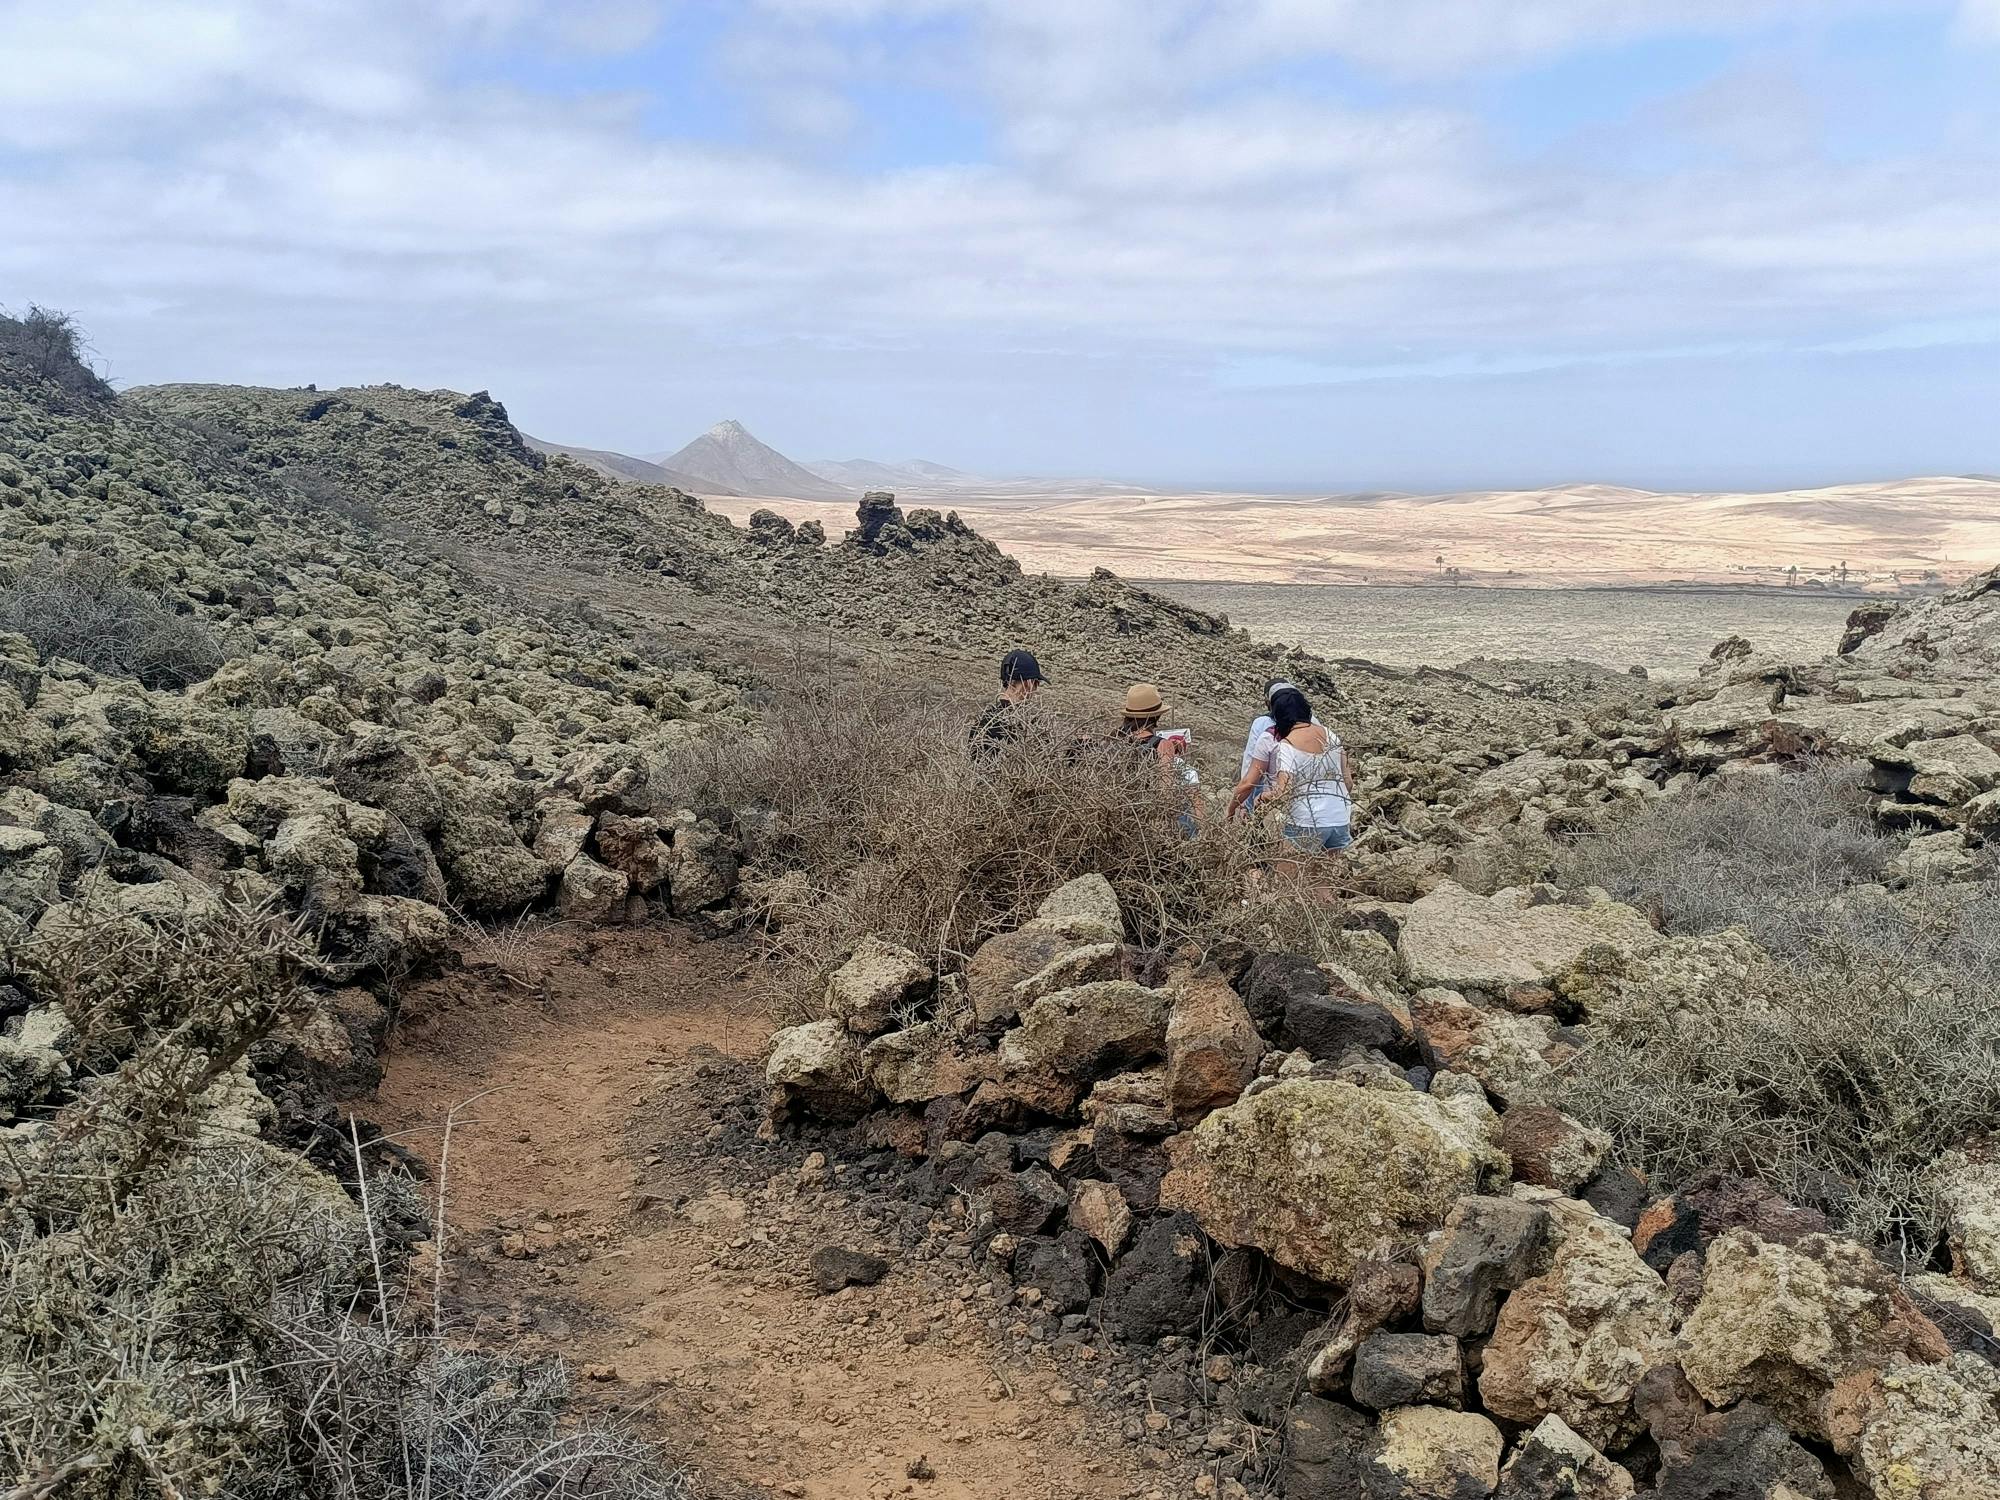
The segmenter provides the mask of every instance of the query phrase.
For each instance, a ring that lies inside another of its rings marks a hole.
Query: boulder
[[[445,807],[438,783],[414,752],[398,736],[388,731],[372,731],[340,750],[329,773],[336,789],[350,801],[388,811],[421,836],[435,834],[441,827]],[[550,861],[558,867],[567,861]]]
[[[1088,944],[1064,952],[1046,966],[1013,986],[1015,1013],[1048,994],[1085,984],[1124,977],[1123,945],[1112,941]]]
[[[1103,1301],[1104,1324],[1115,1336],[1132,1343],[1152,1343],[1170,1335],[1190,1333],[1200,1326],[1207,1293],[1208,1255],[1198,1227],[1188,1214],[1166,1214],[1149,1222],[1106,1279]]]
[[[931,966],[911,950],[870,935],[863,937],[850,958],[829,978],[825,998],[826,1012],[858,1034],[871,1037],[888,1029],[900,1012],[917,1000],[935,982]]]
[[[1838,1493],[1818,1458],[1794,1439],[1769,1411],[1754,1402],[1744,1402],[1724,1412],[1711,1413],[1698,1406],[1672,1429],[1655,1429],[1662,1461],[1647,1500],[1835,1500]],[[1891,1491],[1879,1500],[1922,1496],[1920,1490]]]
[[[1557,1067],[1575,1051],[1561,1038],[1559,1024],[1550,1016],[1521,1014],[1471,1003],[1456,991],[1428,988],[1417,993],[1411,1010],[1419,1031],[1437,1065],[1475,1076],[1495,1097],[1510,1105],[1538,1101],[1553,1090]]]
[[[1086,1082],[1114,1068],[1158,1056],[1164,1047],[1169,996],[1129,981],[1102,981],[1046,996],[1023,1012],[1018,1026],[1005,1034],[998,1051],[1005,1082],[1038,1107],[1056,1115],[1071,1111]]]
[[[266,868],[297,898],[309,899],[323,909],[337,906],[363,889],[358,847],[330,817],[317,812],[286,818],[265,845]]]
[[[1299,1399],[1286,1414],[1283,1437],[1283,1462],[1280,1474],[1280,1490],[1287,1500],[1327,1500],[1331,1497],[1361,1497],[1371,1494],[1364,1489],[1368,1450],[1375,1434],[1368,1418],[1350,1407],[1309,1395]]]
[[[1290,1045],[1316,1060],[1337,1061],[1350,1051],[1374,1051],[1395,1057],[1407,1054],[1413,1038],[1407,1018],[1373,1002],[1341,999],[1330,995],[1297,995],[1288,1002],[1284,1015],[1283,1036]]]
[[[2000,1371],[1975,1355],[1959,1353],[1946,1364],[1921,1364],[1898,1360],[1885,1370],[1868,1372],[1859,1380],[1860,1390],[1845,1392],[1850,1429],[1839,1434],[1858,1474],[1881,1500],[1989,1500],[2000,1493]]]
[[[1448,1336],[1413,1333],[1376,1332],[1361,1342],[1354,1353],[1351,1380],[1352,1397],[1358,1405],[1381,1411],[1408,1405],[1429,1404],[1458,1409],[1463,1405],[1464,1369],[1457,1339]]]
[[[1478,1388],[1486,1409],[1512,1422],[1531,1423],[1553,1413],[1597,1447],[1617,1450],[1638,1434],[1642,1426],[1633,1406],[1633,1394],[1646,1372],[1673,1357],[1673,1306],[1662,1280],[1640,1259],[1622,1230],[1581,1207],[1565,1205],[1557,1218],[1562,1237],[1548,1271],[1525,1282],[1505,1300],[1486,1351]]]
[[[373,972],[395,980],[435,966],[452,948],[451,922],[444,912],[427,902],[386,895],[364,894],[352,897],[325,914],[319,940],[327,951],[342,958],[348,980]]]
[[[1445,1219],[1455,1201],[1505,1169],[1493,1140],[1498,1124],[1482,1098],[1331,1080],[1298,1079],[1277,1082],[1215,1113],[1168,1143],[1172,1168],[1161,1188],[1162,1204],[1191,1211],[1209,1235],[1228,1245],[1258,1247],[1286,1266],[1327,1282],[1345,1283],[1363,1257],[1389,1257],[1414,1248]]]
[[[1040,1292],[1040,1310],[1057,1315],[1080,1313],[1087,1307],[1095,1290],[1100,1265],[1087,1237],[1073,1228],[1055,1236],[1031,1236],[1020,1241],[1013,1256],[1012,1273],[1016,1285]]]
[[[1302,955],[1286,953],[1264,953],[1254,959],[1243,979],[1242,992],[1253,1021],[1263,1035],[1275,1041],[1281,1037],[1287,1013],[1296,1000],[1329,995],[1329,980],[1316,962]]]
[[[583,853],[577,853],[564,868],[558,892],[558,912],[565,921],[602,922],[623,907],[629,892],[629,880],[623,873],[610,869]]]
[[[16,929],[24,931],[51,904],[59,899],[63,866],[62,852],[42,833],[31,828],[0,825],[0,938],[4,938],[10,917]]]
[[[1939,1163],[1935,1176],[1936,1191],[1944,1206],[1953,1269],[1986,1290],[2000,1292],[2000,1162],[1974,1160],[1962,1152],[1951,1152]]]
[[[597,856],[600,862],[626,876],[634,894],[649,894],[668,881],[671,869],[671,851],[661,835],[661,826],[655,818],[627,816],[606,812],[598,816],[596,834]]]
[[[1446,880],[1408,907],[1398,941],[1398,952],[1414,984],[1460,990],[1470,988],[1501,991],[1514,984],[1547,981],[1598,944],[1630,952],[1659,941],[1659,936],[1637,910],[1605,899],[1581,906],[1552,902],[1536,905],[1529,889],[1504,890],[1491,897],[1480,897]]]
[[[1795,1432],[1825,1443],[1832,1435],[1828,1401],[1837,1383],[1859,1371],[1886,1367],[1896,1357],[1935,1363],[1950,1353],[1941,1332],[1918,1311],[1894,1278],[1863,1246],[1827,1235],[1807,1235],[1794,1248],[1764,1241],[1746,1229],[1721,1234],[1710,1247],[1704,1265],[1700,1300],[1682,1330],[1680,1362],[1694,1390],[1717,1408],[1748,1398],[1770,1407]]]
[[[1108,1257],[1116,1258],[1131,1234],[1133,1215],[1120,1189],[1114,1184],[1096,1179],[1086,1179],[1076,1183],[1071,1190],[1068,1213],[1070,1223],[1097,1243]]]
[[[1460,1199],[1452,1208],[1440,1234],[1429,1242],[1424,1251],[1423,1317],[1426,1328],[1464,1338],[1481,1337],[1491,1331],[1503,1297],[1549,1267],[1557,1237],[1553,1216],[1548,1207],[1514,1198],[1473,1196]]]
[[[991,1027],[1015,1019],[1023,1005],[1050,993],[1047,984],[1068,974],[1109,980],[1119,972],[1113,963],[1122,933],[1089,916],[1038,919],[1015,931],[997,936],[982,944],[966,966],[965,982],[979,1025]]]
[[[893,1104],[922,1104],[942,1097],[959,1095],[994,1075],[997,1063],[991,1051],[980,1051],[952,1035],[939,1022],[926,1022],[874,1038],[862,1051],[862,1067],[871,1084]]]
[[[1208,970],[1173,985],[1165,1035],[1165,1085],[1167,1106],[1176,1116],[1187,1119],[1233,1102],[1255,1074],[1265,1046],[1241,998],[1218,971]]]
[[[1623,1467],[1607,1458],[1560,1419],[1551,1414],[1522,1436],[1501,1474],[1493,1500],[1627,1500],[1636,1493],[1632,1474]]]
[[[687,916],[726,904],[737,890],[740,876],[740,862],[734,842],[713,824],[685,813],[677,814],[672,825],[667,882],[671,907],[676,916]]]
[[[1612,1144],[1609,1133],[1582,1124],[1549,1105],[1532,1103],[1512,1106],[1501,1115],[1501,1147],[1511,1160],[1516,1180],[1572,1195],[1596,1176]]]
[[[1034,920],[1038,922],[1073,923],[1094,927],[1105,934],[1110,941],[1121,941],[1123,937],[1123,918],[1121,906],[1108,880],[1100,874],[1089,874],[1072,880],[1057,889],[1040,904]]]
[[[1499,1429],[1484,1416],[1424,1404],[1384,1411],[1367,1449],[1363,1494],[1371,1500],[1481,1500],[1496,1488],[1505,1441]]]
[[[539,818],[532,849],[551,869],[562,870],[586,850],[595,821],[593,816],[574,803],[545,802],[538,808]]]
[[[843,1123],[860,1119],[874,1103],[874,1090],[863,1075],[860,1044],[840,1022],[828,1019],[785,1028],[773,1035],[764,1075],[774,1091],[774,1104],[781,1108],[797,1107],[826,1119]]]

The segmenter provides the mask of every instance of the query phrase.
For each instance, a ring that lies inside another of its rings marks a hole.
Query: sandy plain
[[[1765,493],[1663,493],[1600,485],[1522,491],[1306,496],[1211,493],[905,493],[902,504],[952,509],[1032,570],[1072,576],[1102,565],[1128,577],[1290,584],[1458,584],[1553,588],[1695,584],[1714,586],[1819,586],[1883,593],[1956,580],[2000,560],[2000,477],[1936,477]],[[739,522],[764,507],[795,521],[819,519],[832,537],[852,525],[852,503],[728,497],[708,500],[711,508]]]

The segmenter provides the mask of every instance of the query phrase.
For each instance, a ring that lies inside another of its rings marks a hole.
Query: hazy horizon
[[[2000,0],[986,0],[455,0],[436,6],[267,0],[17,0],[0,6],[0,302],[73,309],[117,380],[487,388],[538,438],[635,454],[671,450],[728,415],[795,460],[926,458],[980,474],[1097,477],[1179,489],[1436,492],[1602,482],[1655,490],[1767,490],[2000,469]]]

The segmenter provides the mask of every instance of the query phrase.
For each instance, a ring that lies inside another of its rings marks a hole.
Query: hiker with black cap
[[[1037,659],[1027,650],[1018,648],[1005,653],[1000,663],[1001,692],[998,700],[983,711],[972,727],[969,737],[970,752],[975,760],[990,759],[1020,736],[1021,724],[1018,710],[1042,685],[1043,675]]]

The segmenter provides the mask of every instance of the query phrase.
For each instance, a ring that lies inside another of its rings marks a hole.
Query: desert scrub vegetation
[[[86,896],[0,958],[37,1002],[58,1007],[74,1079],[46,1116],[0,1135],[0,1493],[7,1500],[120,1500],[137,1495],[373,1500],[496,1500],[512,1496],[678,1498],[686,1486],[631,1434],[576,1415],[562,1367],[458,1348],[448,1339],[437,1282],[422,1288],[390,1249],[392,1225],[417,1212],[434,1245],[443,1241],[442,1205],[404,1180],[366,1171],[357,1140],[352,1163],[357,1195],[228,1117],[231,1081],[252,1044],[304,1003],[299,936],[261,914],[222,907],[146,916]]]
[[[1182,825],[1189,799],[1150,755],[1108,740],[1105,722],[1080,719],[1033,699],[1021,710],[1018,735],[995,756],[975,762],[967,752],[967,729],[982,704],[883,672],[829,673],[802,661],[782,672],[761,731],[696,742],[669,770],[682,805],[765,810],[773,822],[759,837],[758,873],[749,887],[766,920],[782,984],[808,1010],[821,978],[866,934],[875,934],[956,968],[984,939],[1023,924],[1052,890],[1081,874],[1102,874],[1119,897],[1132,940],[1142,946],[1211,946],[1231,940],[1333,956],[1340,925],[1326,866],[1287,860],[1263,870],[1270,847],[1262,830],[1210,813],[1190,838]]]
[[[209,677],[225,658],[221,644],[203,620],[176,611],[164,598],[129,583],[113,559],[95,554],[60,553],[44,550],[0,575],[0,632],[17,632],[30,638],[45,659],[64,657],[107,675],[133,677],[149,688],[179,689]]]
[[[1701,933],[1741,925],[1772,952],[1796,952],[1836,916],[1833,904],[1843,891],[1876,879],[1897,845],[1874,825],[1857,769],[1850,763],[1821,760],[1780,776],[1751,775],[1714,779],[1686,794],[1661,800],[1604,833],[1572,843],[1560,868],[1565,884],[1603,886],[1614,898],[1642,908],[1668,933]]]
[[[1566,1107],[1614,1133],[1622,1156],[1669,1190],[1716,1166],[1761,1178],[1796,1202],[1821,1209],[1837,1225],[1920,1266],[1935,1258],[1945,1227],[1936,1181],[1939,1158],[2000,1126],[2000,889],[1989,881],[1892,893],[1873,883],[1893,845],[1874,831],[1848,769],[1822,763],[1775,780],[1745,778],[1654,806],[1572,855],[1568,873],[1656,911],[1669,932],[1686,935],[1592,995],[1590,1041],[1576,1059]]]
[[[115,395],[110,385],[89,363],[89,351],[82,331],[73,315],[32,304],[17,316],[0,311],[0,370],[10,366],[51,382],[67,396],[89,402],[109,401]]]

